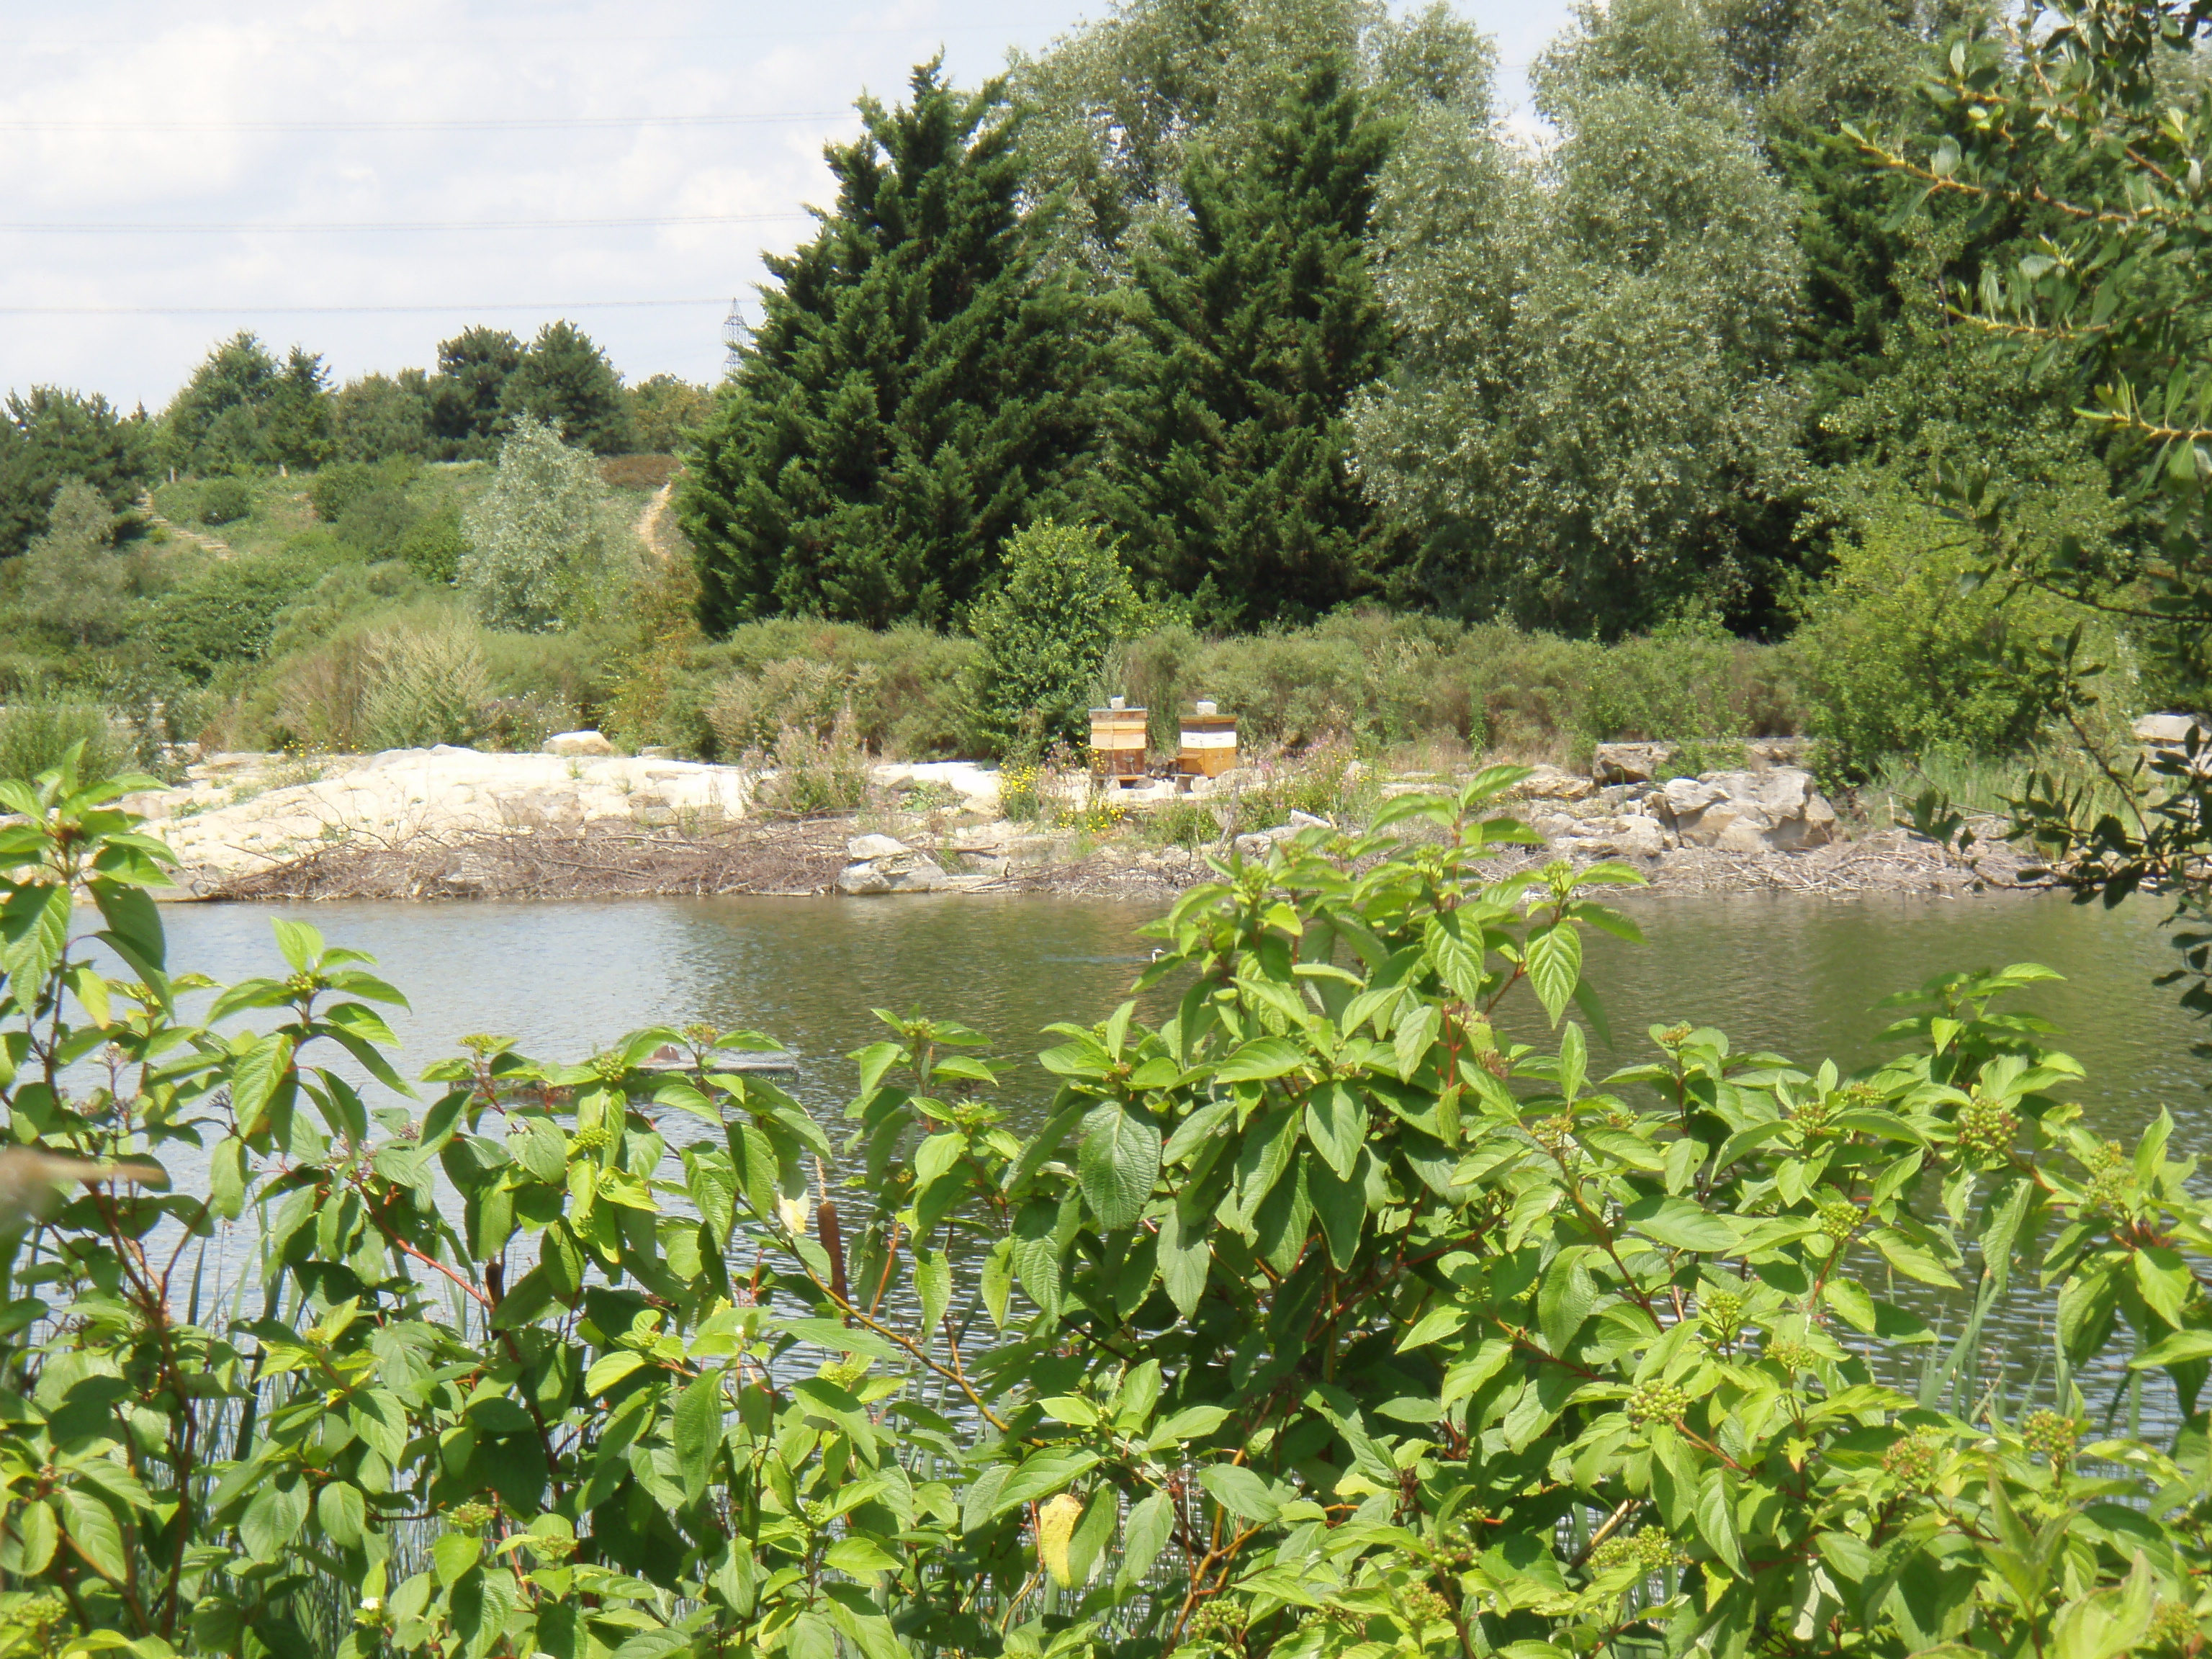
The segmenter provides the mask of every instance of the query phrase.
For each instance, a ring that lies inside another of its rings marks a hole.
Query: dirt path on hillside
[[[228,558],[233,551],[228,544],[177,524],[155,510],[150,491],[139,496],[137,505],[149,524],[162,528],[173,537],[194,544],[219,557]]]
[[[648,550],[664,563],[675,562],[683,558],[682,536],[667,521],[677,478],[672,477],[651,498],[636,526],[636,532]]]

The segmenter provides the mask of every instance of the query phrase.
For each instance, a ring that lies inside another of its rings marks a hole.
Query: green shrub
[[[60,702],[27,701],[14,702],[0,712],[0,778],[30,779],[58,765],[74,744],[85,745],[79,766],[79,777],[90,780],[137,769],[134,744],[116,730],[105,709],[94,705]]]
[[[489,674],[474,629],[464,624],[434,628],[407,628],[378,637],[368,647],[361,726],[367,745],[377,750],[426,747],[441,744],[467,746],[480,742],[490,727],[493,696]]]
[[[191,582],[166,594],[152,606],[147,632],[148,641],[165,661],[192,679],[205,683],[221,665],[258,659],[270,642],[279,614],[319,580],[329,567],[323,561],[290,550],[277,553],[247,554],[210,562]]]
[[[253,495],[250,485],[243,477],[219,477],[204,481],[198,494],[197,517],[207,526],[219,526],[243,520],[250,516],[253,508]]]
[[[970,621],[979,651],[969,681],[970,714],[976,739],[986,752],[999,754],[1044,747],[1058,740],[1078,745],[1088,741],[1087,710],[1111,647],[1135,624],[1140,606],[1116,551],[1094,529],[1045,520],[1018,532],[1005,546],[1002,585],[975,606]]]
[[[870,797],[870,760],[848,714],[842,714],[826,734],[792,726],[779,733],[765,757],[776,774],[762,783],[758,798],[763,805],[791,815],[849,811],[865,804]]]
[[[398,556],[426,582],[451,586],[457,579],[459,565],[469,548],[458,507],[449,504],[437,510],[419,515],[406,530],[398,546]]]
[[[376,562],[403,557],[408,537],[425,515],[401,489],[380,487],[352,500],[344,509],[337,526],[338,537],[362,559]]]
[[[707,711],[718,755],[732,757],[769,747],[784,731],[800,731],[817,739],[825,738],[841,717],[853,721],[854,704],[869,700],[878,676],[872,664],[848,666],[803,659],[789,659],[767,664],[757,677],[736,677],[724,683]]]
[[[1963,593],[1958,578],[1979,550],[1967,546],[1935,509],[1899,492],[1871,503],[1856,530],[1838,536],[1833,545],[1834,569],[1804,603],[1805,621],[1790,648],[1808,688],[1808,728],[1820,739],[1822,770],[1840,783],[1871,777],[1886,755],[1997,755],[2019,751],[2033,738],[2045,714],[2046,689],[2033,678],[1992,672],[2010,639],[2063,630],[2069,619],[2059,602],[2028,593],[2005,602],[1994,586]]]
[[[965,698],[969,673],[978,653],[975,641],[912,626],[876,631],[854,624],[784,617],[741,625],[722,641],[692,647],[670,675],[665,731],[641,740],[672,743],[702,755],[732,759],[736,752],[721,750],[710,712],[724,697],[760,697],[744,686],[769,677],[778,664],[817,663],[836,674],[849,689],[857,738],[878,755],[914,760],[959,756],[970,725]],[[762,740],[756,723],[751,739]]]

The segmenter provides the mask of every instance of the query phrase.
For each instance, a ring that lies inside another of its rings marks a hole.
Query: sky
[[[969,85],[1106,8],[1104,0],[815,0],[807,4],[678,0],[78,0],[68,6],[0,0],[0,388],[58,384],[159,410],[216,339],[251,328],[278,351],[295,343],[322,355],[336,381],[434,362],[436,342],[479,322],[529,337],[562,315],[592,333],[630,382],[662,371],[709,383],[722,371],[724,317],[763,277],[760,250],[787,250],[810,232],[803,205],[832,199],[822,145],[855,131],[852,100],[864,90],[896,100],[913,64],[942,50],[954,78]],[[1455,0],[1498,46],[1501,102],[1526,115],[1522,67],[1565,21],[1568,0]]]

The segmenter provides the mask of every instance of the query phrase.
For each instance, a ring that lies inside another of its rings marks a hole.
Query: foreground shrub
[[[401,994],[298,921],[275,922],[283,975],[242,981],[185,1016],[149,889],[166,854],[69,772],[4,785],[9,1053],[104,1057],[68,1096],[31,1065],[0,1080],[11,1134],[0,1425],[9,1602],[46,1650],[439,1656],[722,1653],[1332,1658],[1713,1652],[2193,1654],[2203,1645],[2205,1260],[2212,1219],[2162,1113],[2131,1152],[2091,1134],[2069,1093],[2081,1069],[1995,1002],[2045,971],[1945,975],[1901,1003],[1893,1058],[1852,1076],[1753,1054],[1690,1023],[1654,1029],[1650,1061],[1597,1081],[1580,1024],[1582,929],[1635,930],[1586,890],[1631,872],[1553,866],[1497,880],[1490,855],[1530,836],[1485,809],[1520,774],[1492,770],[1456,797],[1403,797],[1358,842],[1314,832],[1182,896],[1139,985],[1176,1011],[1153,1028],[1127,1002],[1040,1056],[1056,1091],[1024,1134],[987,1097],[1001,1074],[958,1024],[884,1013],[838,1143],[800,1103],[729,1061],[766,1038],[703,1026],[640,1030],[581,1066],[538,1061],[483,1036],[407,1088],[376,1008]],[[2015,1389],[1984,1389],[1970,1342],[1922,1362],[1936,1297],[1971,1296],[1972,1329],[2008,1294],[2055,1311],[2051,1361]],[[2172,1437],[2100,1428],[2077,1382],[2136,1388]],[[219,1297],[180,1268],[198,1237],[261,1280]],[[83,896],[129,978],[104,975],[70,929]],[[163,1159],[207,1171],[204,1191],[171,1191]]]

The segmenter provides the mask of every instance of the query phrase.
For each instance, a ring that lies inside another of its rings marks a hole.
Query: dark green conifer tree
[[[1317,68],[1269,125],[1256,151],[1234,169],[1201,149],[1183,177],[1190,222],[1161,228],[1136,258],[1112,402],[1113,446],[1097,500],[1102,514],[1123,532],[1132,566],[1150,592],[1188,596],[1201,624],[1231,627],[1308,618],[1386,582],[1401,554],[1397,537],[1366,500],[1353,471],[1346,407],[1352,394],[1382,374],[1389,362],[1390,331],[1370,276],[1364,245],[1376,179],[1400,124],[1370,111],[1340,64]]]
[[[815,238],[790,256],[767,260],[775,282],[761,289],[764,316],[698,441],[679,510],[701,563],[702,621],[715,631],[769,613],[810,614],[878,625],[904,620],[951,623],[995,575],[1001,542],[1020,525],[1063,508],[1071,477],[1084,465],[1094,422],[1085,389],[1092,345],[1090,301],[1069,273],[1041,268],[1023,211],[1023,174],[1003,82],[968,94],[948,86],[936,61],[914,72],[909,106],[892,110],[863,98],[864,136],[825,152],[840,189]]]
[[[501,386],[501,429],[510,429],[517,416],[526,414],[553,427],[564,443],[601,455],[625,453],[633,447],[631,412],[618,375],[602,349],[586,334],[564,319],[545,325]]]

